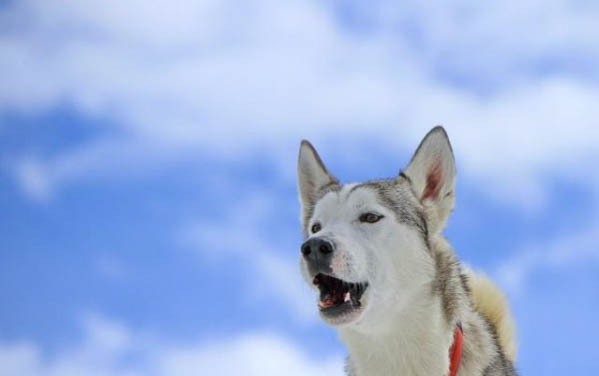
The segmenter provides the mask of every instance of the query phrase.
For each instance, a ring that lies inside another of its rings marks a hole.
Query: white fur
[[[323,229],[315,235],[334,238],[337,246],[332,265],[334,275],[347,281],[369,281],[369,286],[362,300],[365,309],[357,319],[340,327],[340,335],[350,350],[354,368],[359,375],[389,375],[391,371],[413,375],[441,375],[448,366],[447,351],[451,343],[453,332],[442,325],[440,304],[430,299],[428,292],[434,276],[434,265],[419,234],[414,229],[395,221],[393,213],[378,203],[375,193],[370,189],[362,187],[349,194],[355,184],[347,184],[340,193],[330,192],[319,201],[310,223],[319,222]],[[386,217],[374,224],[360,223],[358,218],[362,212],[377,212]],[[304,264],[302,269],[309,284],[311,279]],[[439,359],[435,363],[430,359]]]

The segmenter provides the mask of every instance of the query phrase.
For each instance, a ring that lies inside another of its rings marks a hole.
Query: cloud
[[[23,375],[34,375],[38,372],[39,354],[37,347],[24,343],[17,343],[15,344],[0,344],[0,364],[2,364],[2,370],[5,374],[18,376]]]
[[[439,123],[446,124],[455,147],[461,173],[494,198],[531,210],[542,208],[547,201],[544,180],[549,174],[584,181],[590,162],[597,157],[599,111],[595,105],[599,92],[595,84],[572,73],[595,77],[598,71],[583,61],[594,61],[599,52],[595,20],[599,8],[590,5],[526,1],[514,8],[497,5],[488,7],[465,1],[456,6],[425,7],[419,3],[376,2],[372,7],[344,10],[363,15],[365,31],[343,16],[342,5],[297,1],[283,3],[265,0],[242,6],[235,2],[126,3],[90,1],[83,4],[65,0],[62,7],[39,1],[15,2],[5,6],[0,17],[9,25],[1,35],[0,51],[5,58],[0,76],[5,88],[0,95],[0,109],[42,112],[66,101],[88,116],[105,115],[124,130],[118,137],[90,141],[31,165],[29,155],[15,170],[26,194],[42,199],[63,186],[89,177],[136,176],[169,167],[172,162],[203,153],[240,159],[259,149],[274,160],[285,161],[286,170],[294,162],[290,152],[301,138],[319,139],[370,136],[390,149],[413,150],[427,129]],[[482,96],[467,80],[488,81],[495,89]],[[549,75],[541,67],[557,60]]]
[[[23,158],[16,163],[13,167],[17,179],[25,193],[32,198],[41,202],[48,200],[51,193],[50,181],[46,175],[48,170],[46,166],[42,165],[39,161],[31,158]]]
[[[240,334],[232,338],[206,340],[195,343],[174,343],[171,339],[157,338],[142,332],[137,332],[114,321],[92,314],[83,319],[81,342],[51,354],[42,354],[41,348],[32,342],[10,343],[0,343],[0,362],[3,373],[15,376],[66,376],[85,375],[122,376],[145,375],[149,376],[196,375],[203,374],[209,370],[211,374],[224,375],[235,375],[242,374],[250,376],[289,375],[342,375],[343,363],[341,357],[334,355],[319,359],[314,359],[307,355],[299,346],[273,333],[259,332]]]
[[[133,370],[128,370],[119,365],[122,357],[133,350],[134,342],[133,334],[126,327],[96,315],[88,315],[82,319],[83,338],[82,342],[71,346],[52,356],[43,356],[41,348],[32,342],[10,343],[4,343],[0,345],[0,359],[2,359],[2,371],[15,376],[28,375],[37,376],[116,375],[121,376],[142,374]]]
[[[599,240],[599,227],[596,222],[592,222],[589,226],[575,232],[541,240],[535,243],[524,246],[510,258],[498,266],[495,273],[500,282],[513,294],[517,296],[525,295],[527,288],[536,272],[544,270],[564,270],[578,264],[599,263],[599,251],[597,247]]]
[[[174,241],[185,249],[195,252],[205,261],[220,264],[233,262],[237,265],[244,265],[242,272],[251,276],[252,283],[240,287],[241,291],[250,297],[268,301],[268,305],[274,302],[282,303],[290,317],[301,323],[312,323],[318,318],[314,294],[302,279],[299,270],[299,252],[285,252],[289,245],[279,241],[263,230],[269,227],[269,218],[273,218],[276,211],[281,205],[275,192],[249,192],[246,197],[239,197],[235,204],[222,206],[221,218],[202,218],[194,222],[185,224],[174,235]],[[299,236],[293,240],[293,249],[297,249],[299,242]]]
[[[172,351],[161,360],[161,367],[163,375],[194,375],[204,369],[219,375],[234,375],[242,373],[246,375],[283,375],[297,376],[304,375],[343,375],[343,363],[339,358],[317,362],[311,361],[293,345],[275,336],[258,334],[241,337],[232,341],[213,345],[208,348],[195,348],[179,349]]]
[[[412,49],[431,70],[453,83],[496,90],[507,90],[517,82],[534,81],[541,77],[564,74],[576,79],[597,78],[595,69],[588,66],[599,53],[596,25],[593,21],[599,11],[597,3],[585,2],[574,3],[562,0],[541,1],[533,0],[522,1],[510,6],[500,2],[484,4],[469,0],[450,3],[433,3],[425,4],[415,1],[400,2],[387,0],[364,4],[357,4],[352,7],[356,19],[371,21],[367,26],[381,33],[394,33],[411,45]]]

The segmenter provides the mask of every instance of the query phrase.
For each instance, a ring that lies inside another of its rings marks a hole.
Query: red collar
[[[458,323],[454,332],[454,338],[453,343],[449,351],[450,361],[450,365],[449,372],[448,376],[454,376],[457,374],[460,364],[462,353],[463,337],[463,333],[462,328],[460,323]]]

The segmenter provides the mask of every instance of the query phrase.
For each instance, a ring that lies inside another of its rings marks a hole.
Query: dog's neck
[[[432,375],[445,376],[449,368],[449,349],[452,343],[454,328],[448,325],[442,315],[441,305],[438,298],[430,297],[425,300],[413,303],[409,309],[389,315],[387,319],[374,332],[371,327],[364,331],[359,327],[340,328],[340,336],[347,346],[350,354],[350,368],[356,376],[423,375]]]

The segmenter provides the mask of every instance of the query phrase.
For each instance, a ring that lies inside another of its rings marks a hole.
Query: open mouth
[[[362,306],[360,299],[368,286],[367,282],[350,283],[334,277],[319,273],[314,278],[312,283],[320,289],[320,299],[318,304],[322,314],[331,317],[339,316],[359,310]]]

